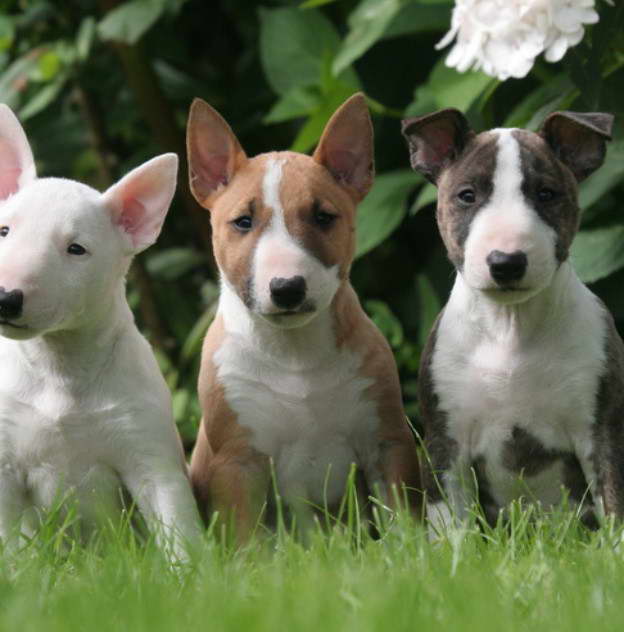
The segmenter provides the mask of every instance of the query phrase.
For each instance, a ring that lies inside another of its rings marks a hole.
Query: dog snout
[[[298,306],[303,302],[306,292],[306,284],[305,279],[301,276],[296,276],[289,278],[284,278],[274,277],[270,282],[271,301],[278,307],[282,309],[292,309]]]
[[[501,285],[520,280],[525,274],[527,268],[528,262],[526,254],[520,250],[510,253],[506,253],[498,250],[494,250],[486,257],[486,263],[488,264],[491,276],[497,284]]]
[[[0,287],[0,318],[7,320],[17,318],[21,315],[23,306],[23,292],[19,290],[6,291],[3,287]]]

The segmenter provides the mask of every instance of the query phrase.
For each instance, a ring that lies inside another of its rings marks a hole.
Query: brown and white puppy
[[[286,151],[247,157],[227,123],[207,103],[196,99],[191,107],[187,136],[191,190],[200,204],[211,211],[214,251],[221,276],[221,292],[217,314],[204,342],[198,390],[204,416],[191,464],[191,479],[202,507],[234,521],[239,540],[245,538],[258,521],[270,488],[273,466],[279,493],[305,529],[311,515],[311,505],[336,508],[342,499],[351,464],[358,465],[371,492],[379,487],[385,501],[392,498],[391,487],[419,487],[416,447],[404,416],[396,366],[385,339],[364,313],[348,278],[354,252],[356,205],[367,193],[373,181],[373,142],[371,122],[363,95],[354,95],[332,116],[313,157]]]
[[[539,134],[517,129],[496,129],[476,135],[458,110],[446,110],[402,123],[409,144],[412,166],[438,185],[438,226],[457,275],[453,291],[431,334],[421,365],[420,400],[430,464],[426,485],[428,516],[434,527],[464,519],[478,492],[492,521],[510,500],[522,497],[550,506],[560,503],[563,486],[572,501],[585,501],[599,515],[606,511],[624,515],[624,347],[608,311],[577,277],[567,256],[580,221],[576,184],[602,164],[613,118],[609,114],[560,112],[549,115]]]

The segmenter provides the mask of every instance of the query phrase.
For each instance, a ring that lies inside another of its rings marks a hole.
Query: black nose
[[[2,287],[0,287],[0,318],[5,320],[19,317],[22,311],[23,303],[23,292],[20,290],[13,290],[8,292]]]
[[[518,281],[524,276],[528,263],[527,257],[525,253],[521,251],[516,251],[512,253],[505,253],[494,249],[487,257],[486,261],[489,267],[492,278],[499,284],[503,284],[514,281]]]
[[[275,278],[271,279],[270,284],[271,299],[276,306],[283,309],[291,309],[301,304],[305,297],[306,289],[306,284],[305,279],[301,276],[296,276],[289,278]]]

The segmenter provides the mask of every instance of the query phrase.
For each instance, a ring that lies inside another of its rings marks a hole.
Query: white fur
[[[141,245],[132,244],[135,227],[148,241],[156,238],[175,186],[176,161],[171,156],[151,161],[133,172],[118,192],[125,201],[150,188],[136,187],[136,178],[149,180],[165,194],[141,197],[138,217],[142,222],[129,227],[117,221],[126,204],[111,207],[111,197],[71,180],[45,179],[32,181],[0,204],[0,225],[10,228],[6,237],[0,237],[0,285],[7,290],[21,289],[24,293],[24,311],[16,321],[0,325],[0,453],[0,537],[7,539],[21,529],[31,531],[37,524],[27,520],[50,510],[58,500],[77,501],[77,511],[87,532],[103,519],[118,519],[121,506],[121,488],[126,488],[162,544],[177,558],[185,558],[186,544],[199,536],[199,520],[185,470],[181,448],[172,417],[170,395],[149,345],[138,331],[125,298],[124,277],[134,251]],[[88,252],[79,256],[66,252],[70,243],[80,243]]]
[[[472,479],[469,469],[475,458],[484,457],[490,490],[496,502],[502,506],[521,495],[552,505],[561,500],[562,466],[558,461],[550,470],[518,482],[518,474],[510,471],[502,464],[502,449],[515,427],[526,430],[546,448],[571,452],[577,455],[588,481],[593,485],[594,473],[590,463],[591,429],[595,413],[595,398],[605,363],[604,345],[606,330],[603,309],[593,294],[578,280],[569,263],[563,263],[555,275],[551,287],[521,305],[501,305],[485,299],[481,293],[469,287],[459,274],[440,322],[432,364],[432,374],[440,409],[447,414],[449,436],[456,441],[460,452],[458,462],[449,474],[463,485]]]
[[[492,291],[492,298],[505,303],[523,301],[539,292],[549,284],[556,269],[555,244],[556,234],[527,203],[521,190],[522,176],[519,144],[513,135],[514,129],[501,129],[490,132],[498,136],[498,148],[492,195],[487,203],[477,214],[470,227],[470,232],[465,244],[463,275],[467,284],[476,289]],[[519,284],[523,291],[501,292],[492,278],[486,257],[494,250],[509,253],[521,251],[527,255],[528,265],[526,274]]]
[[[283,327],[299,326],[311,320],[315,314],[327,308],[340,284],[337,265],[327,268],[304,248],[287,229],[283,207],[280,198],[280,189],[284,165],[288,159],[271,159],[267,165],[263,182],[263,194],[265,206],[273,210],[270,224],[259,239],[254,253],[252,269],[252,282],[254,302],[254,309],[273,324]],[[315,311],[300,314],[283,316],[271,300],[270,283],[273,278],[289,278],[302,275],[306,283],[306,302],[313,304]]]
[[[224,385],[226,401],[237,415],[238,423],[252,430],[252,445],[261,452],[273,458],[280,493],[289,503],[304,497],[320,505],[337,502],[342,496],[351,462],[361,463],[370,484],[379,482],[377,445],[374,440],[378,423],[376,406],[366,393],[373,381],[360,375],[361,358],[358,353],[336,348],[330,312],[326,309],[306,325],[286,331],[281,331],[249,312],[236,294],[224,283],[218,308],[226,327],[226,335],[214,357],[220,383]]]

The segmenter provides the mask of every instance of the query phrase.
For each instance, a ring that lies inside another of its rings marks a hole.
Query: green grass
[[[531,630],[621,630],[624,619],[624,554],[621,530],[611,523],[591,534],[581,527],[573,514],[563,511],[551,516],[514,507],[509,525],[481,533],[477,528],[455,531],[431,545],[423,528],[400,516],[375,540],[344,527],[313,534],[305,547],[284,532],[264,536],[241,550],[230,549],[209,533],[197,559],[182,577],[171,570],[151,544],[139,545],[123,527],[104,531],[87,546],[74,545],[64,529],[49,524],[18,553],[4,555],[0,575],[0,630],[44,630],[48,632],[82,630],[234,630],[249,631],[312,630],[316,632],[386,630]]]

